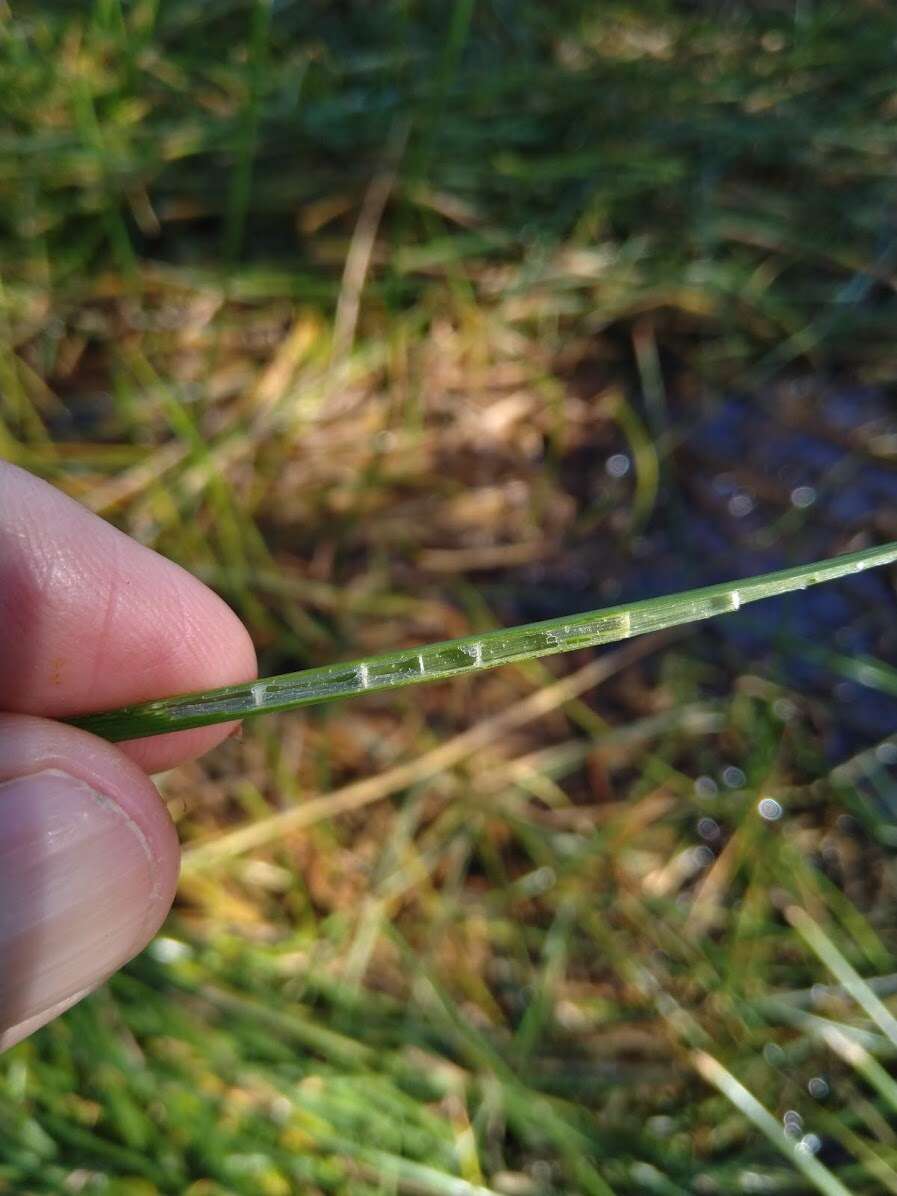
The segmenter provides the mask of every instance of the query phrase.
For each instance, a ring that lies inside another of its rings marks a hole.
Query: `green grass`
[[[790,503],[772,468],[755,477],[745,443],[737,484],[758,494],[759,527],[723,526],[743,569],[701,533],[718,467],[688,453],[694,427],[731,397],[777,395],[781,428],[815,433],[815,407],[791,403],[788,388],[894,384],[894,15],[889,5],[531,2],[95,0],[93,4],[14,5],[0,30],[0,449],[216,586],[249,624],[266,674],[319,668],[461,637],[479,643],[505,626],[755,572],[755,552],[772,544],[786,562],[816,560],[895,539],[889,509],[842,524]],[[871,646],[805,634],[810,593],[774,607],[779,654],[691,627],[593,656],[590,650],[256,721],[207,759],[159,778],[186,850],[182,891],[164,935],[121,976],[0,1062],[0,1193],[196,1196],[492,1192],[506,1196],[897,1192],[893,741],[832,761],[823,746],[856,716],[836,682],[893,691],[892,591],[883,570],[874,602],[857,577],[814,592],[852,600],[841,631],[883,626]],[[841,428],[849,470],[824,474],[835,494],[895,460],[887,422]],[[826,691],[794,680],[794,655],[825,674]],[[682,573],[635,584],[661,551]],[[615,454],[630,464],[622,478],[604,469]]]

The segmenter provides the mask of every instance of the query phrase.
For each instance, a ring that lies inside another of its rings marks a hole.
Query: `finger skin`
[[[60,719],[152,699],[250,680],[256,675],[255,653],[247,632],[227,604],[188,572],[128,537],[47,484],[6,462],[0,464],[0,709]],[[125,752],[151,772],[198,755],[223,739],[234,726],[230,724],[141,740],[122,746]]]
[[[17,1044],[65,1012],[93,991],[93,987],[78,992],[37,1014],[4,1029],[0,1026],[0,1053]]]
[[[175,830],[155,787],[143,771],[118,748],[75,728],[29,716],[3,714],[0,718],[0,1050],[23,1037],[84,996],[148,943],[164,920],[175,894],[180,850]]]

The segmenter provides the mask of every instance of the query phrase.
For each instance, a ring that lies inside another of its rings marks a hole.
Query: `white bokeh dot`
[[[610,456],[607,460],[605,465],[606,471],[611,477],[618,478],[622,478],[629,472],[631,465],[629,457],[621,453],[617,453]]]

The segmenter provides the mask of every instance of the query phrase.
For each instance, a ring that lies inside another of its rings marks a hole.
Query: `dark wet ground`
[[[582,544],[551,567],[528,572],[516,594],[516,614],[533,619],[635,599],[781,568],[897,538],[897,414],[890,399],[871,390],[822,389],[817,385],[789,383],[762,397],[715,400],[706,416],[695,418],[690,404],[673,411],[670,435],[675,447],[664,464],[665,477],[659,498],[645,532],[636,540]],[[753,669],[825,704],[828,712],[822,737],[825,754],[834,762],[897,731],[897,697],[863,681],[862,658],[871,657],[897,667],[897,601],[892,573],[880,570],[756,605],[706,625],[696,637],[700,647],[737,674]]]
[[[897,538],[897,422],[886,398],[871,392],[820,394],[792,386],[761,400],[732,400],[696,428],[683,447],[681,459],[687,466],[685,486],[690,491],[689,566],[701,581],[778,568]],[[897,604],[892,576],[882,569],[774,600],[714,624],[714,634],[736,645],[745,659],[776,660],[783,681],[798,690],[825,699],[837,713],[827,731],[827,753],[836,760],[897,730],[897,698],[847,676],[862,656],[897,665]],[[828,660],[811,659],[821,652]]]

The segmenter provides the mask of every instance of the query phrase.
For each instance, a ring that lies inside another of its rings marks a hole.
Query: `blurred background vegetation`
[[[886,0],[601,0],[60,0],[0,6],[0,450],[213,584],[249,624],[266,674],[671,590],[897,538],[895,10]],[[897,626],[893,578],[879,572],[666,637],[258,722],[203,761],[159,778],[186,849],[181,895],[164,934],[122,976],[0,1062],[0,1192],[216,1196],[307,1193],[467,1196],[897,1192],[897,872]]]

